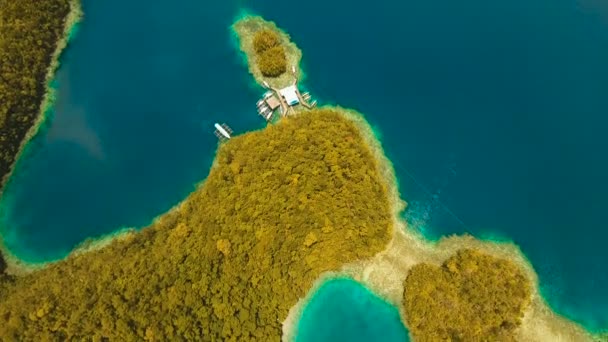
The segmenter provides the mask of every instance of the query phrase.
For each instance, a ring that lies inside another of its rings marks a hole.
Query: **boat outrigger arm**
[[[221,124],[215,123],[214,125],[215,129],[214,134],[222,141],[230,139],[233,132],[231,128],[227,125],[225,123]]]

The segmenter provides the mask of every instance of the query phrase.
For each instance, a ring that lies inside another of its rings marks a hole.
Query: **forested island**
[[[239,42],[239,46],[245,57],[251,74],[260,86],[266,84],[276,88],[282,88],[292,84],[294,75],[290,72],[289,68],[295,68],[295,76],[300,78],[303,74],[300,68],[300,63],[302,56],[302,52],[291,40],[289,35],[280,29],[272,22],[267,21],[260,17],[256,16],[246,16],[234,24],[232,28]]]
[[[238,136],[219,148],[215,164],[204,184],[175,210],[139,233],[132,233],[102,249],[78,255],[16,280],[2,296],[0,319],[4,337],[32,339],[42,336],[66,339],[92,337],[128,341],[147,338],[157,340],[209,340],[228,339],[269,341],[280,339],[282,321],[299,298],[304,296],[316,278],[324,271],[335,269],[346,263],[372,256],[385,248],[390,239],[392,227],[386,187],[377,170],[377,165],[354,124],[334,110],[322,109],[285,120],[264,130]]]
[[[65,45],[68,32],[80,16],[79,2],[75,0],[14,1],[2,0],[0,4],[0,196],[3,192],[3,188],[22,149],[42,121],[45,102],[49,102],[51,95],[48,88],[48,84],[57,66],[59,55]],[[4,255],[0,254],[0,281],[11,279],[9,275],[5,274],[7,263]],[[4,252],[2,248],[2,239],[0,236],[0,252]]]
[[[3,1],[0,5],[0,196],[3,192],[3,188],[21,151],[31,136],[35,135],[38,125],[44,121],[43,113],[45,108],[53,99],[48,85],[58,65],[58,59],[61,52],[66,45],[69,32],[81,16],[79,0]],[[9,276],[4,274],[6,267],[5,257],[0,254],[0,280]],[[0,236],[0,252],[2,252],[2,240]]]
[[[520,251],[514,245],[487,243],[468,237],[448,237],[433,245],[407,229],[400,215],[405,206],[399,195],[393,169],[368,124],[360,114],[337,106],[299,111],[259,131],[245,133],[219,145],[216,158],[207,179],[179,205],[142,230],[125,232],[104,247],[74,252],[65,259],[25,275],[0,277],[0,340],[111,340],[128,341],[203,340],[274,341],[293,338],[293,324],[310,294],[326,279],[345,275],[365,284],[398,308],[413,338],[418,341],[455,340],[541,341],[550,340],[584,341],[593,338],[579,327],[549,311],[538,292],[538,279]],[[299,74],[300,51],[286,33],[259,17],[245,16],[233,26],[255,81],[281,87],[291,81],[287,71],[293,65]]]
[[[16,1],[2,0],[0,4],[0,99],[0,170],[0,189],[2,188],[21,149],[28,136],[34,134],[31,131],[40,118],[43,102],[48,90],[47,85],[56,65],[58,56],[65,42],[67,31],[79,15],[78,3],[73,0],[62,0]]]

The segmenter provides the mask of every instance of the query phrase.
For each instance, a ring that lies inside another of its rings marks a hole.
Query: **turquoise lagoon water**
[[[343,278],[326,281],[314,294],[311,299],[307,302],[297,327],[298,332],[296,342],[326,342],[343,341],[356,342],[372,341],[399,342],[408,341],[408,334],[401,320],[397,309],[372,293],[372,292],[352,279]]]
[[[343,0],[332,1],[308,0],[296,12],[290,2],[217,2],[212,6],[201,1],[84,0],[85,21],[65,56],[57,77],[58,99],[53,122],[35,138],[7,188],[1,204],[4,240],[13,253],[30,262],[60,258],[86,237],[100,236],[125,226],[143,226],[186,196],[208,171],[217,144],[210,128],[215,121],[226,122],[238,133],[264,126],[252,108],[261,92],[254,84],[234,47],[228,27],[244,6],[274,21],[287,30],[302,49],[308,87],[318,99],[361,110],[380,134],[389,158],[394,162],[404,198],[410,203],[406,218],[430,239],[457,232],[511,240],[518,244],[537,270],[545,297],[554,309],[592,329],[608,329],[608,251],[605,247],[608,217],[608,152],[608,5],[598,0],[483,0],[377,1],[373,5]]]

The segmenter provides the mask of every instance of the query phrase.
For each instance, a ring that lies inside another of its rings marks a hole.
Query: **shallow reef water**
[[[471,0],[456,3],[446,0],[361,3],[339,0],[330,2],[306,1],[308,11],[293,11],[289,2],[250,5],[269,20],[275,20],[290,33],[304,53],[303,61],[312,94],[329,102],[359,110],[380,134],[385,152],[394,165],[402,195],[409,205],[404,215],[411,225],[432,240],[444,235],[468,233],[480,238],[509,240],[519,245],[539,275],[542,294],[556,311],[592,330],[608,329],[608,273],[605,268],[608,258],[605,208],[608,204],[608,153],[608,136],[604,133],[608,128],[608,66],[608,11],[605,5],[589,0],[521,0],[492,2]]]
[[[381,135],[385,150],[395,167],[402,195],[410,204],[405,217],[431,239],[448,234],[468,232],[476,236],[508,239],[520,246],[537,271],[544,296],[556,311],[592,330],[608,329],[608,271],[608,249],[604,248],[608,183],[604,178],[608,171],[608,116],[608,66],[608,16],[605,6],[590,0],[522,0],[490,2],[480,0],[404,2],[382,1],[370,4],[341,0],[331,2],[311,0],[295,11],[290,2],[244,3],[252,11],[278,23],[302,49],[306,86],[316,99],[360,110]],[[214,122],[227,122],[237,133],[263,127],[263,121],[255,112],[255,102],[260,94],[237,51],[229,28],[241,10],[242,2],[228,1],[210,4],[192,0],[173,2],[83,0],[85,18],[65,56],[56,78],[58,86],[54,120],[31,141],[32,146],[21,159],[0,203],[1,230],[8,249],[28,262],[58,259],[86,238],[110,233],[122,227],[142,227],[184,198],[207,174],[217,144],[211,128]]]
[[[304,307],[297,329],[296,342],[329,341],[396,341],[408,341],[408,333],[401,320],[397,309],[377,296],[364,286],[351,279],[345,278],[330,279],[321,285]]]

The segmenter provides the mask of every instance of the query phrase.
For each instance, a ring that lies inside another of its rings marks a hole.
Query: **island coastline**
[[[34,336],[49,331],[48,321],[61,322],[63,336],[138,336],[142,339],[149,322],[156,322],[150,331],[163,340],[175,339],[173,322],[183,322],[177,326],[188,331],[190,338],[225,339],[238,336],[242,340],[278,340],[281,335],[281,322],[299,297],[303,297],[319,274],[352,261],[369,258],[384,249],[390,240],[390,213],[384,185],[356,127],[335,111],[322,108],[288,118],[261,130],[245,133],[220,144],[215,165],[204,183],[185,199],[174,213],[164,215],[152,226],[144,228],[124,239],[116,239],[104,248],[70,256],[39,271],[18,278],[4,291],[5,305],[0,306],[0,317],[14,317],[8,323],[6,336]],[[136,320],[136,325],[91,330],[90,322],[99,319],[109,322]],[[369,200],[368,206],[358,208],[361,220],[351,221],[350,205]],[[28,321],[28,313],[41,307],[39,319]],[[81,316],[70,315],[76,310],[84,310]],[[151,303],[155,303],[153,313],[146,310]],[[115,298],[115,293],[124,293],[123,299]],[[47,312],[44,305],[51,305],[54,310]],[[114,310],[100,309],[109,304]]]
[[[443,237],[437,241],[429,241],[418,232],[408,228],[400,214],[407,205],[401,198],[398,187],[398,181],[392,164],[385,154],[380,140],[362,114],[352,110],[339,107],[328,106],[323,109],[334,110],[357,126],[364,141],[377,163],[380,174],[387,187],[392,216],[392,238],[385,250],[369,258],[345,264],[341,268],[323,273],[317,278],[305,297],[301,298],[290,310],[282,325],[284,341],[291,341],[297,332],[297,323],[304,306],[325,281],[340,277],[349,277],[369,288],[377,295],[399,308],[404,324],[406,316],[401,304],[403,289],[403,282],[410,268],[422,262],[439,265],[457,251],[463,248],[475,248],[497,257],[512,260],[522,268],[533,284],[532,303],[526,311],[523,322],[519,330],[519,338],[523,340],[538,341],[551,340],[586,341],[595,338],[581,326],[553,312],[540,294],[538,278],[531,263],[514,243],[480,240],[470,236],[457,236]],[[132,229],[125,229],[102,238],[84,243],[69,254],[73,256],[100,248],[120,238],[129,239],[134,233]],[[240,20],[253,19],[259,24],[279,30],[284,38],[290,38],[273,23],[269,23],[258,17],[245,17]],[[289,55],[289,61],[295,61],[300,74],[299,63],[302,55],[297,46]],[[250,62],[250,71],[259,84],[266,80],[252,66],[254,62]],[[153,222],[163,220],[183,204],[181,202],[168,212],[155,218]],[[53,94],[49,91],[48,99],[47,106],[52,106]],[[37,127],[40,127],[45,120],[42,114]],[[18,265],[18,261],[9,259],[9,265]],[[277,86],[283,85],[284,80],[275,80]],[[236,28],[238,23],[233,27],[242,35],[245,31]],[[244,52],[247,56],[249,51],[246,44]],[[215,160],[212,169],[217,165]],[[27,264],[19,266],[27,268]]]
[[[349,277],[369,288],[383,299],[399,308],[405,325],[406,315],[402,306],[403,282],[412,266],[421,263],[440,264],[461,249],[474,248],[495,257],[513,261],[523,270],[533,284],[531,303],[525,313],[518,335],[522,340],[535,341],[556,340],[565,339],[569,341],[590,341],[598,337],[587,331],[580,325],[554,312],[541,294],[538,277],[531,263],[525,256],[519,247],[512,242],[504,241],[480,240],[468,235],[443,237],[436,241],[429,240],[420,233],[408,228],[401,214],[408,204],[401,198],[398,187],[398,181],[391,161],[386,157],[379,137],[366,120],[364,114],[337,106],[328,108],[336,110],[358,127],[366,143],[380,168],[379,172],[385,181],[388,189],[393,216],[393,237],[386,250],[367,260],[362,260],[343,266],[340,270],[330,271],[320,276],[315,282],[309,293],[294,306],[283,323],[283,341],[292,341],[297,333],[297,323],[306,304],[318,289],[328,280],[344,277]],[[259,85],[270,80],[262,76],[256,68],[253,50],[250,43],[253,35],[252,30],[243,29],[249,22],[255,23],[254,27],[263,27],[275,30],[285,39],[290,39],[288,35],[273,22],[268,22],[258,16],[244,15],[233,27],[241,42],[241,50],[247,57],[250,72]],[[292,50],[298,52],[287,60],[301,61],[301,50],[297,47]]]
[[[266,29],[278,33],[281,39],[281,43],[285,48],[288,67],[296,67],[295,76],[301,81],[306,77],[301,67],[302,51],[291,40],[289,34],[279,28],[274,22],[266,21],[262,17],[244,13],[236,21],[231,27],[231,31],[238,41],[239,47],[247,62],[249,71],[258,85],[264,87],[264,82],[266,82],[271,86],[277,88],[282,88],[291,85],[293,81],[292,73],[286,73],[276,78],[263,76],[256,64],[256,56],[253,44],[253,37],[255,32]]]
[[[48,122],[47,120],[53,120],[50,116],[52,107],[54,106],[56,90],[52,85],[55,75],[60,66],[60,59],[62,54],[77,32],[77,28],[83,17],[83,14],[80,0],[69,0],[69,11],[64,20],[63,34],[57,42],[55,49],[50,57],[50,63],[47,69],[44,82],[45,86],[45,91],[40,100],[37,116],[19,144],[16,155],[14,157],[12,165],[9,165],[8,171],[0,180],[0,197],[4,196],[4,191],[11,177],[15,171],[16,166],[19,160],[28,148],[28,144],[31,140]],[[15,275],[27,273],[45,266],[43,264],[31,264],[24,262],[11,253],[4,244],[2,235],[0,232],[0,253],[7,266],[5,272],[9,274]]]
[[[379,139],[371,127],[365,120],[363,115],[354,111],[338,107],[337,111],[356,124],[379,166],[388,188],[393,217],[393,236],[387,248],[370,259],[358,261],[345,265],[340,269],[322,274],[315,282],[308,294],[292,307],[288,316],[283,323],[283,341],[293,341],[297,333],[297,323],[306,304],[324,283],[333,279],[347,277],[354,279],[370,289],[377,295],[398,308],[401,314],[403,323],[406,324],[406,314],[402,306],[403,282],[411,268],[416,264],[425,263],[439,265],[459,250],[466,248],[475,248],[495,257],[513,261],[523,270],[533,284],[532,301],[525,313],[518,337],[522,340],[529,341],[565,340],[570,341],[591,341],[598,337],[587,331],[580,325],[552,311],[548,304],[539,291],[539,281],[532,265],[517,245],[511,242],[499,242],[480,240],[468,235],[443,237],[436,241],[428,240],[418,232],[408,228],[407,224],[400,214],[406,206],[399,193],[398,184],[392,164],[384,153]]]
[[[30,140],[38,133],[41,128],[49,118],[50,110],[53,106],[55,101],[56,89],[51,86],[56,73],[60,66],[60,58],[63,52],[75,35],[78,24],[82,21],[83,15],[80,0],[69,0],[70,9],[64,21],[64,25],[63,34],[57,42],[56,48],[50,58],[50,63],[47,69],[44,82],[46,90],[40,100],[38,115],[36,119],[32,124],[19,144],[18,152],[15,156],[13,164],[9,166],[9,171],[4,175],[0,181],[0,196],[2,196],[5,186],[14,171],[14,167],[26,148]]]

